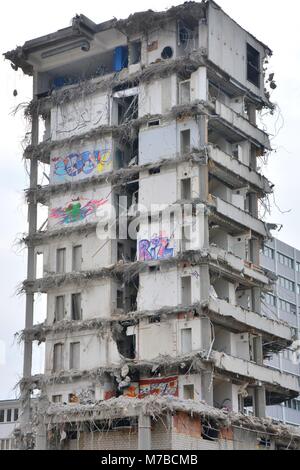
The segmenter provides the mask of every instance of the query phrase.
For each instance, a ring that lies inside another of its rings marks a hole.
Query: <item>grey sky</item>
[[[274,71],[278,87],[272,95],[272,100],[280,105],[280,112],[267,121],[269,132],[275,136],[272,142],[275,151],[269,158],[269,167],[264,172],[276,186],[275,198],[277,206],[283,211],[292,211],[283,214],[275,206],[272,199],[272,221],[283,224],[285,228],[277,235],[280,239],[299,248],[298,231],[300,227],[299,210],[300,197],[298,197],[300,164],[297,159],[300,152],[299,126],[300,82],[300,43],[299,39],[300,21],[300,3],[295,0],[288,0],[283,4],[269,0],[254,0],[247,2],[239,0],[218,0],[219,5],[238,22],[270,47],[274,51],[270,71]],[[15,242],[22,232],[26,232],[26,207],[24,203],[23,189],[28,185],[23,159],[21,144],[27,129],[20,112],[15,118],[10,113],[20,103],[29,101],[31,96],[31,80],[19,72],[15,73],[4,59],[0,64],[0,100],[1,104],[0,113],[2,136],[0,147],[1,170],[0,175],[0,195],[2,200],[0,246],[0,292],[1,296],[0,323],[0,399],[14,397],[14,386],[21,376],[22,364],[21,350],[14,340],[14,333],[22,329],[24,322],[24,298],[15,295],[18,286],[25,277],[26,269],[26,254]],[[52,0],[51,8],[33,0],[25,2],[19,0],[2,5],[3,20],[0,32],[1,53],[11,49],[17,45],[21,45],[27,40],[52,32],[69,25],[72,17],[77,13],[83,13],[97,23],[114,17],[123,18],[136,11],[151,9],[159,10],[182,3],[181,1],[147,0],[124,2],[113,0],[101,2],[74,0],[70,2]],[[37,369],[41,364],[41,354],[34,363]],[[15,88],[18,92],[18,97],[12,96]]]

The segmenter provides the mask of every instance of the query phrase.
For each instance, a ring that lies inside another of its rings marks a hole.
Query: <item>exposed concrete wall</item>
[[[51,113],[51,134],[52,140],[60,140],[89,131],[93,128],[102,125],[110,125],[110,99],[108,94],[100,91],[95,94],[85,97],[83,101],[80,99],[52,108]]]

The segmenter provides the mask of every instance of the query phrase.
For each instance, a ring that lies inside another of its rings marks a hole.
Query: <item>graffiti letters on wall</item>
[[[76,198],[69,202],[63,207],[51,209],[50,214],[50,218],[57,219],[59,225],[65,225],[81,221],[94,214],[95,214],[98,208],[106,203],[107,201],[106,199],[94,200],[88,200],[80,198]]]
[[[174,256],[174,239],[170,238],[162,233],[160,235],[154,234],[150,240],[144,239],[139,241],[139,260],[144,261],[157,260],[170,258]]]
[[[109,170],[111,165],[111,151],[107,148],[102,150],[96,150],[92,152],[89,151],[85,151],[81,153],[73,153],[65,157],[56,157],[52,159],[54,166],[54,175],[56,179],[67,178],[65,177],[74,178],[80,175],[91,175],[96,173],[100,174],[104,171]]]
[[[150,395],[169,396],[178,396],[178,377],[170,377],[163,379],[162,378],[156,379],[152,379],[140,380],[139,385],[139,398],[143,398]]]
[[[143,398],[150,395],[169,396],[178,396],[178,377],[170,377],[166,378],[148,379],[143,379],[139,381],[139,383],[132,384],[124,394],[129,397],[134,398]]]

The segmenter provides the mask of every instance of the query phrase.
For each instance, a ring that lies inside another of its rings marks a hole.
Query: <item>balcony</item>
[[[236,158],[224,152],[218,148],[211,145],[208,147],[209,158],[211,162],[210,168],[210,172],[224,181],[232,185],[238,189],[246,184],[250,184],[261,192],[269,194],[273,192],[269,181],[262,175],[245,165]]]
[[[216,322],[227,327],[230,326],[234,331],[247,332],[250,328],[259,334],[263,334],[263,335],[269,343],[268,346],[273,348],[277,347],[280,349],[285,348],[292,344],[293,340],[293,333],[291,328],[287,324],[267,317],[231,304],[221,299],[217,299],[210,297],[208,304],[208,309],[214,316]]]
[[[262,147],[267,150],[271,150],[271,146],[268,135],[256,126],[252,124],[244,117],[223,103],[216,99],[215,106],[215,110],[216,116],[211,117],[209,123],[210,127],[222,133],[224,133],[234,142],[238,142],[242,140],[249,140],[258,147]]]
[[[278,390],[284,395],[289,393],[293,396],[297,396],[299,393],[299,377],[266,367],[231,356],[221,352],[213,351],[211,355],[215,365],[215,367],[224,371],[237,375],[241,378],[243,377],[251,379],[266,385],[268,389]]]
[[[238,234],[243,230],[249,230],[249,229],[265,238],[269,236],[269,231],[266,224],[262,221],[252,216],[248,213],[240,209],[232,204],[214,196],[210,195],[212,206],[214,206],[216,214],[220,216],[225,219],[224,223],[228,226],[232,233],[236,233]],[[238,226],[241,228],[234,228]]]

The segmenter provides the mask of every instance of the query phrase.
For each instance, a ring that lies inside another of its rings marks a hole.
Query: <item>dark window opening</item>
[[[190,200],[191,198],[191,178],[181,179],[181,199],[186,200]]]
[[[189,129],[187,130],[185,130],[181,131],[181,152],[183,155],[189,153],[191,149],[191,134]]]
[[[4,420],[4,410],[0,410],[0,422],[2,422],[3,424]]]
[[[119,309],[123,309],[124,307],[124,294],[122,290],[117,290],[117,308]]]
[[[149,121],[148,123],[148,127],[155,127],[160,125],[160,121],[158,120],[152,120],[154,121]]]
[[[260,87],[260,53],[250,45],[248,43],[247,45],[247,80],[256,86],[256,87]]]
[[[214,441],[218,439],[219,434],[219,430],[216,429],[216,425],[210,424],[205,424],[207,425],[202,424],[202,432],[201,434],[203,439],[205,440]]]
[[[137,253],[136,248],[131,248],[130,255],[130,260],[133,262],[135,262],[137,258]]]
[[[82,319],[81,300],[81,294],[79,293],[75,294],[72,294],[72,298],[71,313],[72,320],[77,321]]]
[[[117,261],[120,261],[125,260],[124,249],[124,245],[122,243],[118,243],[117,246]]]
[[[18,419],[19,415],[19,411],[20,410],[16,409],[14,411],[14,421],[16,422]]]
[[[165,47],[162,51],[161,55],[162,59],[168,59],[172,58],[173,54],[173,50],[170,46],[166,46],[168,47]]]
[[[9,409],[7,411],[7,420],[6,418],[7,422],[11,422],[12,418],[12,411],[13,410]]]
[[[122,336],[118,341],[117,339],[117,345],[119,353],[123,356],[128,359],[134,359],[136,355],[136,336],[134,335],[127,336],[126,333],[126,328]]]
[[[161,321],[161,319],[159,315],[155,315],[157,316],[153,316],[149,317],[149,324],[151,324],[160,323]]]
[[[135,95],[131,96],[122,98],[118,98],[118,125],[123,124],[129,122],[138,118],[138,95]]]
[[[154,168],[149,170],[149,175],[151,175],[160,174],[161,170],[160,168]]]
[[[129,48],[130,64],[133,65],[139,63],[141,60],[141,41],[137,41],[130,43]]]
[[[121,149],[117,148],[115,154],[116,165],[116,169],[124,168],[124,163],[125,157],[124,153]]]

